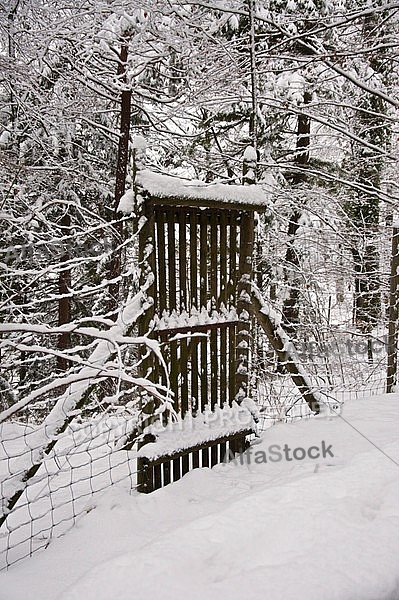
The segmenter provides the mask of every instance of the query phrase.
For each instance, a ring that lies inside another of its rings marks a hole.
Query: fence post
[[[388,342],[387,355],[387,385],[386,389],[387,393],[393,392],[397,381],[397,357],[398,335],[398,302],[399,280],[399,220],[393,224],[392,243],[391,266],[389,304]]]
[[[251,185],[256,183],[257,165],[257,153],[255,149],[251,146],[247,146],[244,153],[243,160],[243,174],[242,181],[243,185]]]
[[[239,265],[237,287],[237,311],[240,322],[237,330],[236,343],[236,363],[235,396],[236,401],[241,402],[248,394],[248,372],[250,352],[250,316],[246,309],[248,301],[250,297],[251,287],[255,221],[253,212],[246,212],[241,215],[240,232]],[[256,173],[257,155],[255,150],[252,146],[248,146],[245,150],[243,164],[243,185],[251,185],[256,183]]]

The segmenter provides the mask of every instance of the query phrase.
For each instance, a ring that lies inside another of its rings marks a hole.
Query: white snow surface
[[[187,180],[157,173],[145,169],[137,173],[136,180],[137,184],[146,190],[153,196],[160,198],[180,198],[196,200],[211,201],[218,201],[222,203],[249,205],[256,207],[268,207],[274,186],[274,178],[270,178],[261,184],[248,186],[236,185],[229,185],[221,183],[206,183],[196,180]]]
[[[132,146],[134,149],[145,150],[147,149],[147,142],[145,138],[143,136],[139,135],[135,135],[132,142]]]
[[[166,311],[163,312],[161,317],[156,323],[156,330],[187,328],[194,328],[198,326],[222,323],[234,322],[238,320],[238,316],[234,308],[227,309],[222,302],[219,311],[214,310],[212,311],[204,307],[199,310],[194,307],[191,308],[189,312],[184,310],[180,312],[173,310],[170,314]]]
[[[134,208],[134,193],[132,189],[128,189],[123,195],[120,199],[117,209],[117,212],[121,212],[124,214],[130,214],[133,212]]]
[[[184,450],[203,443],[213,441],[221,437],[238,433],[253,428],[254,424],[251,412],[245,407],[233,402],[232,408],[228,405],[223,408],[215,407],[214,411],[208,410],[194,417],[189,412],[184,419],[179,418],[174,422],[165,427],[158,423],[148,428],[148,432],[156,436],[156,441],[145,445],[137,452],[138,456],[154,460],[161,456]]]
[[[266,450],[273,444],[307,448],[325,442],[332,447],[334,457],[317,465],[315,461],[220,465],[213,469],[198,469],[188,474],[180,481],[148,495],[131,494],[123,487],[110,489],[98,500],[96,505],[67,535],[51,543],[49,547],[0,575],[0,600],[127,600],[147,598],[154,600],[243,600],[397,600],[399,596],[399,440],[398,436],[399,398],[396,393],[347,403],[343,418],[326,419],[318,417],[289,425],[281,423],[265,432],[261,444],[254,446],[252,452]]]
[[[257,161],[257,154],[255,149],[253,146],[249,145],[250,146],[247,146],[244,152],[243,158],[247,161]]]

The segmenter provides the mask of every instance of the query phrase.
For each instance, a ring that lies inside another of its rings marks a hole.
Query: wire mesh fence
[[[346,401],[360,399],[385,392],[387,383],[388,338],[387,329],[383,326],[376,327],[368,333],[361,333],[353,324],[348,309],[351,300],[339,302],[332,312],[331,294],[325,294],[323,299],[320,293],[314,303],[320,308],[324,305],[334,316],[333,321],[320,327],[320,320],[314,322],[303,319],[296,330],[290,350],[298,364],[305,371],[310,382],[310,389],[325,398],[327,411],[334,411],[338,414]],[[254,364],[252,385],[256,390],[257,400],[260,406],[261,430],[265,429],[277,422],[289,422],[312,416],[312,412],[288,373],[284,370],[284,365],[270,349],[268,341],[260,329],[256,328],[252,342],[254,350],[253,355]]]
[[[289,375],[275,372],[265,373],[257,378],[257,397],[259,405],[259,412],[260,418],[259,429],[263,431],[279,422],[289,423],[297,420],[314,416],[309,407],[292,381]],[[367,365],[358,364],[359,372],[359,377],[345,384],[337,382],[333,385],[323,384],[320,377],[313,377],[314,385],[311,391],[322,393],[326,399],[327,409],[331,415],[339,415],[345,403],[350,400],[360,400],[375,395],[384,393],[386,386],[386,374],[383,369],[383,360],[379,364],[371,368]],[[365,367],[364,372],[361,366]]]
[[[136,487],[136,471],[135,448],[130,451],[118,449],[118,441],[126,433],[129,417],[125,414],[103,414],[70,426],[57,442],[52,451],[42,463],[36,475],[28,481],[23,493],[7,516],[0,531],[0,569],[4,569],[42,548],[46,548],[53,537],[60,537],[74,524],[78,518],[92,509],[97,494],[115,484],[125,485],[128,491]],[[8,489],[13,483],[13,479],[22,473],[26,459],[37,449],[36,442],[39,425],[13,421],[0,424],[0,488],[2,498],[8,495]]]
[[[136,445],[130,450],[124,450],[122,442],[137,422],[133,412],[126,406],[94,414],[77,416],[58,440],[33,478],[29,479],[22,494],[8,515],[0,531],[0,569],[4,569],[17,562],[48,546],[52,539],[63,535],[76,523],[77,519],[87,513],[95,506],[97,495],[111,486],[116,484],[125,486],[127,491],[135,490],[137,483],[137,470]],[[327,363],[332,370],[331,362],[322,357],[303,356],[303,364],[311,375],[316,389],[337,400],[339,404],[350,399],[357,399],[384,392],[386,377],[386,352],[381,352],[380,360],[370,363],[367,359],[367,355],[361,354],[349,361],[348,357],[339,356],[340,370],[335,372],[332,381],[326,377]],[[310,418],[312,413],[288,375],[280,372],[275,359],[262,357],[262,369],[254,369],[253,392],[258,403],[260,414],[259,430],[264,431],[277,422],[289,423],[303,418]],[[25,464],[33,459],[36,450],[42,447],[37,442],[42,425],[31,417],[24,422],[20,420],[10,420],[0,424],[0,489],[2,498],[8,497],[14,480],[24,473]]]
[[[5,568],[47,546],[52,538],[62,535],[84,514],[91,509],[97,494],[115,484],[124,485],[130,490],[135,488],[137,466],[133,450],[122,450],[118,443],[136,422],[137,414],[129,408],[129,398],[134,397],[133,404],[137,404],[137,349],[135,324],[144,303],[137,281],[137,232],[126,217],[108,222],[94,212],[72,207],[64,200],[46,207],[46,230],[36,237],[21,234],[11,197],[4,206],[11,217],[1,223],[4,246],[0,251],[3,260],[0,279],[0,570]],[[120,286],[124,301],[122,310],[110,307],[108,274],[111,257],[119,251],[124,255],[124,266],[120,274]],[[115,229],[122,224],[125,228],[125,239],[115,244]],[[70,217],[66,225],[63,220],[66,215]]]

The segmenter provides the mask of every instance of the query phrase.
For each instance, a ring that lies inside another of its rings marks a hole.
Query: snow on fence
[[[123,485],[128,493],[137,489],[137,456],[151,460],[156,476],[158,454],[170,454],[170,464],[174,461],[180,473],[180,460],[184,454],[184,448],[193,447],[191,467],[212,466],[212,444],[221,432],[239,433],[253,425],[251,415],[243,407],[210,410],[194,419],[191,414],[163,430],[158,422],[151,430],[159,438],[159,442],[146,444],[139,452],[135,445],[129,450],[123,449],[123,441],[138,423],[135,411],[128,404],[118,409],[88,417],[78,417],[59,438],[52,451],[43,461],[39,470],[26,488],[0,530],[0,569],[4,569],[48,546],[52,539],[64,534],[85,514],[94,508],[98,494],[113,485]],[[298,393],[287,375],[278,375],[268,378],[267,373],[257,385],[258,415],[258,430],[263,431],[278,421],[288,422],[311,416],[309,408]],[[32,422],[9,420],[0,424],[0,492],[3,499],[5,487],[10,486],[28,458],[35,454],[39,425]],[[369,377],[361,384],[360,379],[344,389],[337,389],[332,392],[339,401],[384,392],[385,374],[377,369],[371,374],[369,366]],[[225,451],[230,456],[229,443],[226,439]],[[240,450],[230,441],[232,452]],[[162,478],[167,473],[164,466]]]
[[[328,404],[328,409],[339,413],[343,404],[350,400],[358,400],[386,392],[388,351],[388,342],[385,330],[375,331],[373,335],[361,335],[352,331],[340,331],[333,327],[326,330],[321,340],[317,341],[310,328],[302,324],[300,332],[300,342],[296,342],[291,348],[305,372],[309,383],[309,390]],[[268,341],[262,333],[257,332],[257,337],[253,341],[253,345],[256,349],[253,355],[254,364],[252,369],[253,375],[251,384],[255,391],[260,413],[260,428],[264,430],[278,422],[288,423],[298,419],[312,416],[309,407],[304,401],[298,389],[284,369],[284,363],[279,364],[277,357],[270,353]],[[367,351],[370,340],[374,351],[371,360]]]
[[[259,430],[264,431],[278,422],[290,423],[305,418],[311,418],[313,415],[289,377],[278,373],[264,371],[257,381],[257,389],[259,408]],[[345,402],[365,399],[374,395],[385,393],[386,389],[386,374],[382,369],[375,368],[366,370],[369,365],[365,365],[365,370],[362,374],[360,363],[359,368],[359,377],[346,384],[341,383],[331,386],[326,383],[323,387],[321,380],[315,382],[312,390],[322,394],[329,400],[328,407],[331,415],[340,415]],[[305,367],[310,366],[305,363]]]
[[[8,515],[0,531],[0,570],[47,546],[52,538],[61,536],[76,522],[77,518],[91,509],[98,493],[115,484],[123,484],[129,489],[134,489],[136,481],[136,462],[132,457],[135,452],[118,449],[117,442],[129,428],[130,420],[126,414],[104,415],[85,421],[71,424],[45,459],[35,476],[29,482],[14,508]],[[0,491],[3,499],[5,488],[13,485],[13,479],[17,478],[27,459],[40,447],[36,446],[37,433],[41,426],[15,421],[0,423]]]
[[[183,419],[176,417],[173,423],[164,426],[158,421],[148,427],[148,431],[156,441],[145,445],[137,452],[137,444],[130,450],[124,449],[123,442],[137,425],[136,413],[127,406],[112,414],[105,413],[74,421],[60,437],[53,449],[43,461],[35,476],[31,479],[14,507],[7,516],[0,531],[0,570],[5,568],[31,555],[36,551],[47,547],[51,540],[64,534],[78,519],[94,507],[99,493],[115,484],[124,486],[129,493],[137,488],[137,459],[158,462],[160,456],[170,455],[169,480],[175,481],[181,477],[183,464],[181,460],[192,447],[196,448],[199,460],[190,467],[213,466],[213,450],[221,435],[225,435],[225,453],[229,456],[243,449],[238,445],[253,429],[252,407],[234,405],[212,411],[209,407],[195,417],[189,414]],[[16,421],[8,421],[0,424],[0,487],[2,498],[22,472],[27,459],[38,450],[37,443],[40,426]],[[221,463],[225,456],[220,456]]]
[[[86,359],[66,354],[68,359],[73,358],[80,370],[58,373],[48,364],[51,382],[27,394],[0,413],[0,569],[5,568],[39,549],[47,546],[52,537],[62,535],[81,515],[89,510],[95,494],[116,483],[124,483],[130,490],[135,486],[137,465],[126,443],[128,436],[136,439],[140,426],[140,394],[146,394],[156,398],[161,406],[170,407],[166,393],[144,377],[136,377],[134,349],[139,345],[159,356],[158,343],[145,337],[130,336],[130,331],[137,319],[146,308],[145,284],[138,293],[130,296],[115,322],[105,320],[103,329],[72,324],[67,326],[95,341],[87,346],[92,351]],[[17,347],[12,337],[13,333],[22,329],[28,334],[38,329],[41,334],[59,333],[62,328],[6,323],[0,326],[0,330],[9,336],[2,341],[5,346]],[[40,345],[37,351],[52,354],[44,345]],[[134,357],[128,361],[129,353]]]

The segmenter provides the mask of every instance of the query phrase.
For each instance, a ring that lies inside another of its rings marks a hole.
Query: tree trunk
[[[70,259],[70,255],[68,246],[69,242],[67,242],[64,253],[60,260],[61,266],[61,270],[59,276],[59,292],[60,298],[58,304],[58,326],[69,323],[71,319],[71,300],[68,295],[71,288],[71,269],[67,265],[64,269],[63,263],[67,264]],[[58,350],[64,351],[71,346],[70,332],[65,332],[60,335],[58,341]],[[61,235],[70,235],[71,218],[67,211],[61,219]],[[69,361],[64,357],[57,357],[57,368],[60,370],[67,370],[70,365]]]
[[[398,341],[398,311],[399,289],[399,228],[395,225],[393,229],[392,240],[391,270],[390,285],[389,308],[388,338],[387,361],[388,359],[387,372],[387,393],[393,392],[397,383],[397,363]]]
[[[381,313],[381,299],[379,269],[379,253],[376,241],[379,235],[380,210],[378,192],[380,188],[382,171],[384,167],[384,160],[381,154],[355,143],[352,162],[349,167],[355,179],[363,188],[345,206],[355,232],[353,236],[352,254],[354,262],[355,279],[354,306],[354,320],[357,327],[365,333],[370,332],[377,323]],[[385,119],[386,111],[385,101],[377,95],[367,95],[360,96],[355,125],[355,133],[367,142],[384,150],[389,143],[390,133]],[[367,15],[364,21],[362,33],[365,46],[383,42],[385,34],[383,15]],[[369,65],[379,78],[387,80],[387,62],[384,49],[369,58]]]
[[[299,287],[300,283],[298,276],[300,269],[300,258],[297,250],[295,246],[297,232],[301,215],[301,211],[295,209],[290,218],[288,228],[288,244],[285,257],[286,269],[286,280],[289,287],[288,296],[284,302],[283,309],[283,318],[287,333],[293,335],[299,322]],[[309,162],[310,128],[310,118],[304,114],[299,114],[298,118],[296,140],[296,151],[294,163],[297,168],[294,173],[292,179],[293,188],[298,187],[306,181],[306,175],[305,170]],[[312,95],[310,92],[304,91],[304,105],[311,103]]]
[[[125,192],[129,150],[131,102],[132,93],[131,89],[127,89],[126,67],[128,56],[128,40],[125,40],[121,47],[117,72],[118,80],[124,88],[121,94],[120,131],[117,159],[115,190],[115,196],[113,216],[114,221],[118,219],[117,207],[121,198]],[[123,224],[120,222],[114,225],[113,250],[112,257],[109,266],[109,300],[108,309],[112,316],[116,317],[120,299],[120,280],[122,264],[122,251],[120,247],[123,241]]]
[[[256,49],[255,22],[255,0],[248,0],[248,6],[250,26],[249,32],[250,38],[250,55],[251,87],[251,109],[249,127],[249,131],[252,145],[256,153],[257,153],[258,138],[257,125],[258,95],[257,84]]]

